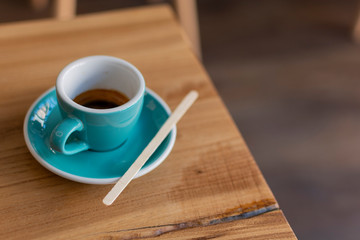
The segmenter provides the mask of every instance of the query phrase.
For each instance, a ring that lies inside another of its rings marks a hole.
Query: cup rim
[[[73,108],[83,111],[83,112],[99,114],[112,113],[124,110],[132,106],[138,102],[144,94],[145,90],[145,81],[143,76],[139,70],[135,66],[128,62],[122,59],[116,57],[103,55],[96,55],[92,56],[89,56],[78,59],[70,63],[62,69],[57,78],[56,85],[56,92],[59,97],[67,104]],[[140,86],[134,97],[132,97],[129,101],[122,105],[113,108],[105,109],[96,109],[85,107],[77,103],[66,94],[64,87],[62,83],[65,75],[71,69],[83,64],[88,61],[93,59],[104,60],[110,60],[117,63],[127,67],[133,71],[136,75],[139,80]]]

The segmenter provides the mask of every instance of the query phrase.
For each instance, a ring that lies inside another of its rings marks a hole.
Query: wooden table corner
[[[69,21],[41,20],[0,25],[0,85],[0,114],[0,162],[0,211],[2,218],[0,222],[0,239],[214,239],[297,239],[268,185],[204,68],[192,52],[170,7],[166,5],[160,5],[84,15]],[[153,171],[131,182],[113,205],[107,208],[101,201],[112,186],[107,185],[87,185],[66,180],[48,171],[37,162],[26,147],[23,134],[23,124],[26,112],[38,96],[54,85],[58,74],[63,67],[75,59],[91,55],[110,55],[125,59],[137,66],[144,76],[148,87],[156,92],[173,109],[187,92],[195,88],[201,96],[177,126],[177,138],[173,150],[164,162]]]

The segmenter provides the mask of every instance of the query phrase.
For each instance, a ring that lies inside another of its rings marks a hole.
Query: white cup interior
[[[82,58],[68,65],[59,75],[56,86],[58,93],[68,100],[73,99],[80,94],[86,91],[94,89],[109,89],[116,90],[126,95],[130,99],[129,103],[136,98],[140,97],[145,88],[145,85],[143,77],[139,71],[132,65],[124,60],[108,56],[92,56],[90,57]]]

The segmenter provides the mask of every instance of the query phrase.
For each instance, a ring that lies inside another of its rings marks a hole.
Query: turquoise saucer
[[[57,102],[55,87],[46,92],[36,100],[30,108],[25,118],[24,125],[24,135],[26,143],[30,151],[37,161],[46,168],[59,176],[78,182],[92,184],[108,184],[116,182],[126,171],[136,159],[158,131],[170,114],[170,110],[166,103],[156,94],[152,90],[146,89],[143,109],[139,120],[132,134],[122,146],[112,151],[104,152],[86,151],[73,155],[64,155],[51,149],[49,145],[49,137],[53,129],[61,119],[60,113]],[[162,163],[171,151],[175,142],[176,134],[176,128],[175,126],[166,138],[135,177],[139,177],[154,169]]]

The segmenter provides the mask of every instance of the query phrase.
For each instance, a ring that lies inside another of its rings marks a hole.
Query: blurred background
[[[360,44],[353,35],[360,8],[360,1],[322,0],[256,0],[197,0],[197,5],[202,61],[247,143],[292,227],[299,239],[358,239],[360,235],[360,187]],[[11,22],[45,18],[53,18],[53,1],[38,0],[36,6],[29,0],[1,0],[0,5],[0,24]],[[115,9],[165,3],[175,5],[172,1],[108,0],[77,0],[76,15]]]

